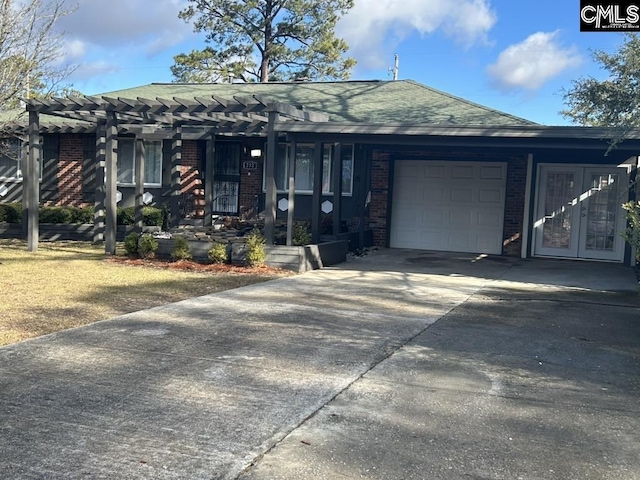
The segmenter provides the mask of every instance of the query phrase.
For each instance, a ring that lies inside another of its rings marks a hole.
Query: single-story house
[[[619,235],[626,225],[622,203],[637,198],[633,187],[639,166],[640,134],[632,131],[626,140],[607,153],[611,132],[598,128],[544,126],[436,90],[410,80],[231,84],[152,84],[97,96],[28,101],[29,127],[22,130],[24,141],[35,146],[27,162],[3,156],[0,160],[0,202],[24,201],[32,231],[37,225],[33,204],[96,205],[95,239],[106,238],[107,253],[115,250],[115,205],[169,204],[173,226],[182,223],[210,225],[214,215],[251,216],[264,211],[267,240],[272,242],[277,219],[311,218],[314,237],[317,241],[322,218],[332,218],[334,233],[359,232],[362,243],[368,234],[377,246],[529,257],[538,256],[634,263],[635,254]]]

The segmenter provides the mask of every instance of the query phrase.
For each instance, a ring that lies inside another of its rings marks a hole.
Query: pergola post
[[[275,231],[276,209],[277,195],[275,179],[276,148],[277,136],[275,130],[275,122],[277,118],[277,112],[271,111],[269,113],[267,137],[267,149],[265,161],[265,183],[266,187],[265,202],[265,230],[264,234],[267,245],[273,245],[275,238]]]
[[[105,172],[106,142],[106,137],[105,124],[101,122],[97,124],[96,133],[96,156],[95,179],[94,221],[94,230],[93,239],[94,243],[98,243],[104,241],[105,237],[105,205],[106,195]]]
[[[144,140],[140,138],[136,138],[135,145],[135,196],[134,200],[135,210],[135,230],[142,234],[144,221],[143,210],[144,203],[143,199],[144,193],[145,154],[145,144]]]
[[[39,230],[39,167],[41,148],[39,134],[39,114],[35,111],[29,111],[29,153],[27,163],[27,215],[28,219],[27,228],[27,247],[29,252],[34,252],[38,250]]]
[[[323,165],[323,143],[319,142],[315,142],[313,161],[313,167],[314,171],[313,178],[312,208],[311,213],[311,221],[312,239],[313,243],[320,243],[321,210]]]
[[[288,171],[289,172],[288,179],[288,200],[287,223],[287,230],[286,245],[291,246],[293,238],[294,209],[295,205],[295,172],[296,160],[297,142],[295,136],[291,140]]]
[[[341,143],[336,143],[333,148],[332,154],[333,166],[332,178],[333,188],[333,235],[338,236],[341,232],[341,218],[342,196],[342,152]]]
[[[106,114],[106,143],[105,161],[106,177],[106,203],[105,240],[105,253],[108,255],[115,255],[116,251],[117,210],[117,141],[117,125],[115,112],[109,111]]]
[[[170,213],[170,227],[174,228],[178,226],[180,221],[180,206],[181,184],[181,173],[182,137],[182,126],[177,122],[173,127],[171,154],[171,180]]]
[[[204,226],[212,226],[213,204],[214,199],[213,195],[213,191],[215,168],[215,135],[212,135],[210,139],[206,143],[205,166],[205,209]]]

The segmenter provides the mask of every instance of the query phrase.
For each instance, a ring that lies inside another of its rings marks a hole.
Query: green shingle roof
[[[204,97],[214,95],[224,98],[257,95],[273,100],[328,114],[332,122],[357,122],[377,124],[396,123],[451,125],[463,125],[512,126],[535,125],[533,122],[468,101],[431,88],[411,80],[392,81],[303,82],[285,83],[203,84],[154,83],[138,87],[101,94],[95,96],[134,98],[192,98],[196,96]]]

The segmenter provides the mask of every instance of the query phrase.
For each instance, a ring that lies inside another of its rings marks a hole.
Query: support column
[[[98,123],[96,130],[96,156],[95,179],[94,226],[93,243],[103,242],[105,239],[105,212],[106,190],[105,176],[106,138],[106,129],[104,123]]]
[[[23,148],[21,154],[22,186],[21,198],[22,206],[21,227],[22,225],[22,238],[26,241],[29,235],[29,225],[28,221],[29,215],[29,194],[30,190],[29,159],[29,144],[27,148]],[[29,140],[27,137],[27,143]]]
[[[145,144],[144,139],[136,138],[135,145],[135,226],[135,230],[142,234],[144,221],[143,212],[144,179],[145,167]]]
[[[174,228],[178,226],[180,221],[180,206],[181,184],[181,164],[182,142],[182,126],[179,124],[175,124],[173,130],[171,154],[171,185],[170,208],[170,227]]]
[[[205,165],[205,211],[204,226],[212,226],[213,204],[214,199],[213,195],[213,191],[215,168],[215,135],[212,135],[210,140],[207,140],[206,144]]]
[[[292,244],[295,201],[295,172],[296,160],[297,142],[295,136],[291,140],[288,170],[288,200],[287,223],[287,230],[286,245],[291,246]]]
[[[115,255],[116,251],[117,210],[117,141],[117,130],[116,117],[114,112],[107,112],[105,165],[106,173],[106,203],[105,240],[105,253],[108,255]]]
[[[27,164],[27,175],[28,179],[27,194],[28,203],[27,204],[28,223],[27,244],[28,251],[33,252],[38,250],[39,230],[39,164],[41,156],[41,148],[39,134],[39,112],[29,111],[29,154]]]
[[[323,143],[319,142],[315,142],[314,150],[313,163],[314,172],[313,179],[312,205],[311,214],[312,243],[320,243],[321,210],[323,163]]]
[[[332,154],[333,166],[332,178],[333,188],[333,235],[338,236],[341,232],[342,187],[342,152],[341,143],[336,143],[333,148]]]
[[[277,112],[269,112],[269,118],[267,138],[267,149],[265,161],[265,183],[266,187],[265,204],[265,230],[264,234],[267,245],[273,245],[275,238],[275,231],[276,209],[277,196],[275,178],[276,148],[277,136],[275,130],[275,122],[277,118]]]

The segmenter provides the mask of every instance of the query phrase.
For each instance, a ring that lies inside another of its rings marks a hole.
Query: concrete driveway
[[[539,260],[526,261],[387,249],[341,266],[160,307],[0,349],[0,473],[1,478],[218,479],[328,478],[539,479],[640,479],[640,299],[632,271],[619,265]]]

